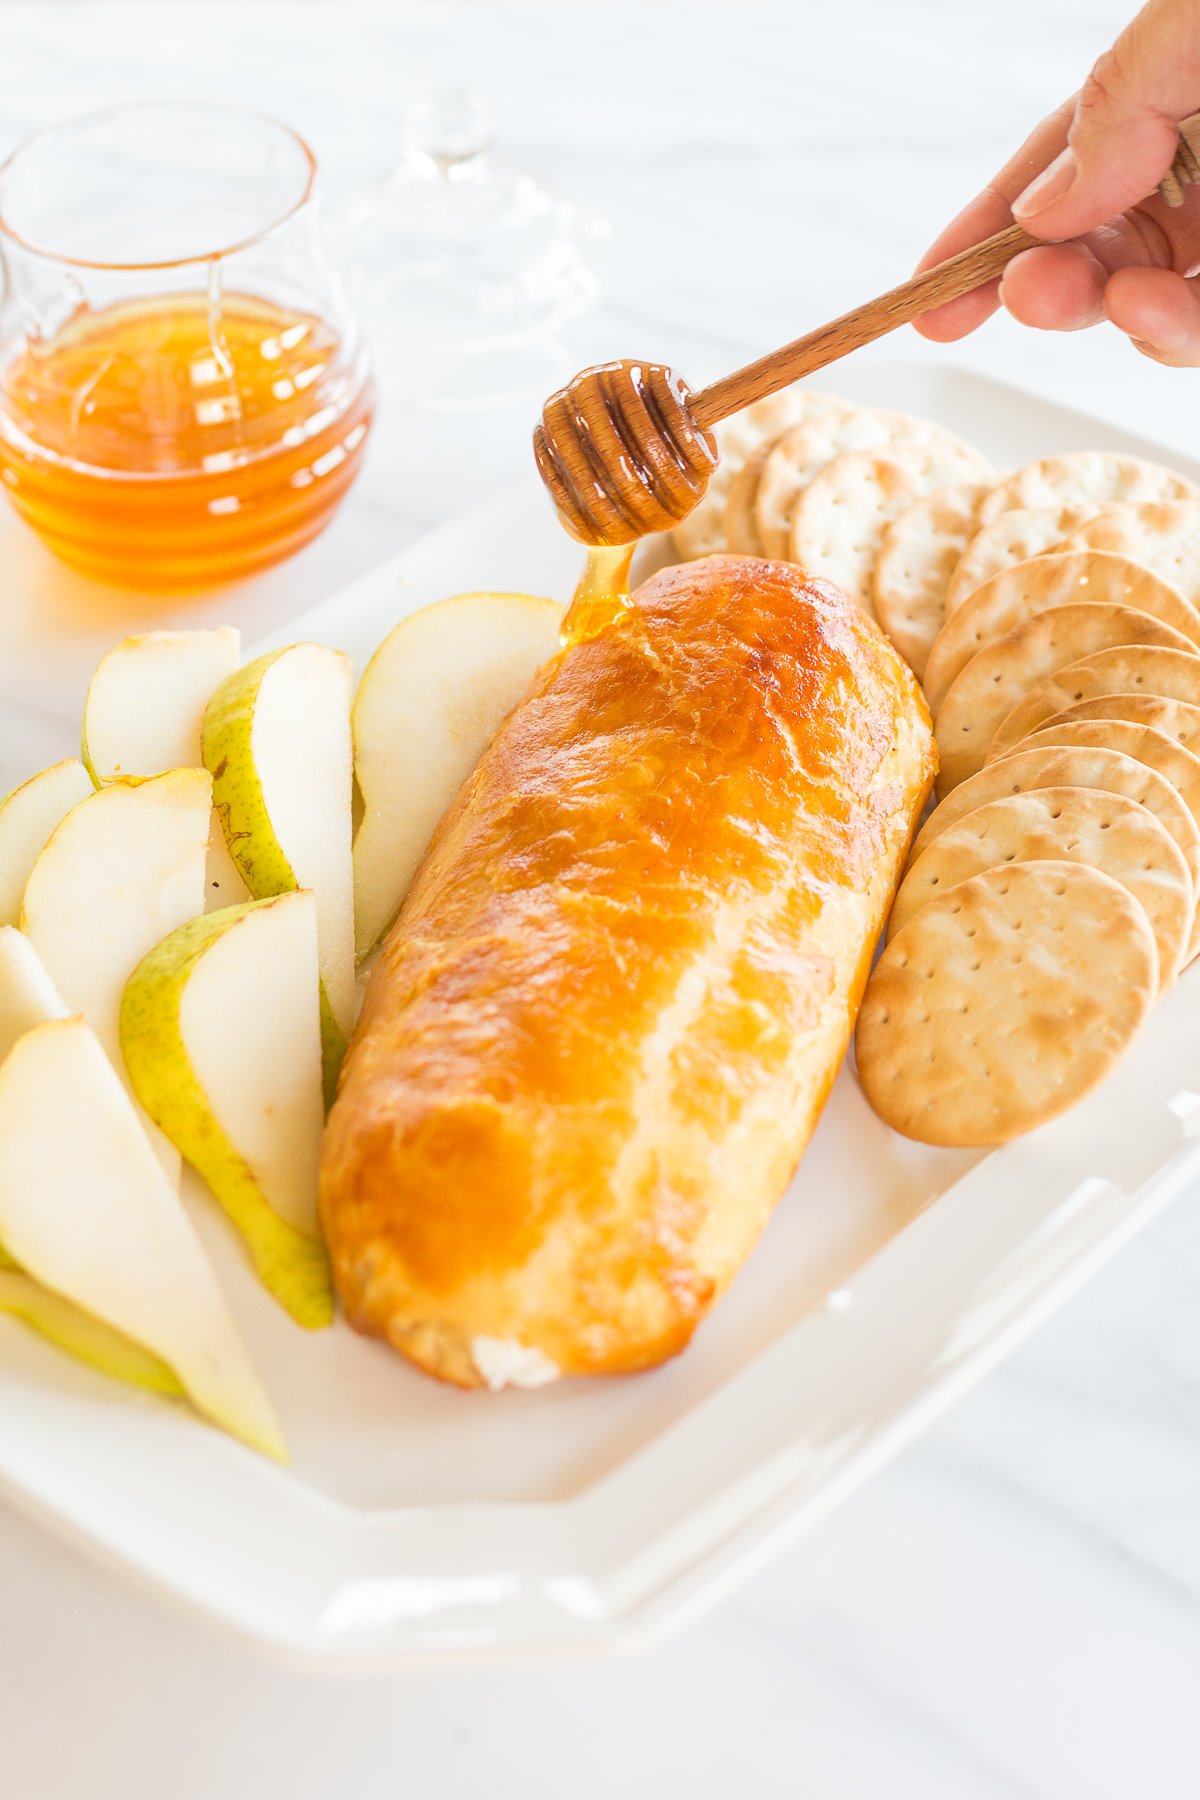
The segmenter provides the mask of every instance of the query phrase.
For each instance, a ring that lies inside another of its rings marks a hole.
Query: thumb
[[[1150,0],[1092,71],[1078,97],[1065,150],[1013,202],[1013,215],[1037,236],[1055,240],[1075,237],[1115,218],[1150,195],[1171,166],[1178,144],[1177,124],[1200,106],[1200,10],[1188,0]]]

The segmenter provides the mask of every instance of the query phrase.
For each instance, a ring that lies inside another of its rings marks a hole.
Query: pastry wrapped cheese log
[[[646,1369],[679,1351],[746,1258],[807,1144],[847,1045],[874,948],[935,769],[928,713],[910,672],[874,625],[837,589],[786,564],[722,557],[663,571],[638,590],[626,615],[544,665],[443,820],[373,974],[326,1133],[320,1202],[338,1286],[353,1325],[384,1338],[431,1374],[467,1387]]]

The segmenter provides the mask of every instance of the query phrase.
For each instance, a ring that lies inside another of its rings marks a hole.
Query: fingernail
[[[1075,183],[1079,172],[1074,152],[1068,147],[1017,197],[1012,206],[1012,211],[1017,218],[1026,220],[1036,215],[1066,196]]]

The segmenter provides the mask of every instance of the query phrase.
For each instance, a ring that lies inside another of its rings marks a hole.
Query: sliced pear
[[[279,1427],[187,1215],[147,1144],[141,1125],[97,1037],[80,1018],[39,1024],[20,1038],[0,1067],[0,1238],[26,1274],[148,1351],[171,1369],[196,1407],[217,1424],[265,1454],[283,1459],[286,1455]]]
[[[179,767],[203,767],[202,730],[205,708],[216,687],[238,668],[242,636],[236,628],[222,627],[210,630],[158,631],[126,638],[105,655],[93,674],[85,700],[82,737],[83,760],[97,787],[119,780],[138,781]],[[222,831],[214,815],[210,836],[206,892],[208,910],[245,901],[249,893],[229,854]]]
[[[157,631],[124,639],[103,657],[89,683],[83,714],[83,761],[97,786],[142,779],[173,769],[201,765],[201,737],[205,707],[218,685],[237,669],[240,658],[240,633],[232,627],[209,630]]]
[[[315,644],[299,644],[261,657],[224,681],[208,705],[203,732],[204,763],[213,775],[215,804],[234,860],[254,898],[266,898],[303,888],[312,890],[316,902],[326,1094],[330,1099],[355,1014],[352,836],[352,761],[349,716],[351,665],[346,655]]]
[[[0,1312],[12,1315],[76,1359],[113,1378],[170,1397],[185,1397],[185,1388],[166,1363],[141,1346],[14,1267],[0,1264]]]
[[[17,1317],[59,1347],[110,1376],[169,1395],[182,1395],[183,1389],[175,1376],[158,1358],[23,1273],[0,1242],[0,1311]],[[66,1016],[67,1009],[28,940],[15,927],[0,927],[0,1063],[22,1035],[39,1023]]]
[[[315,900],[310,892],[298,892],[205,915],[172,932],[135,970],[125,990],[121,1013],[121,1040],[127,1070],[142,1106],[204,1179],[244,1239],[262,1282],[302,1326],[319,1327],[332,1322],[333,1304],[328,1261],[318,1230],[316,1204],[318,1159],[324,1117]]]
[[[362,676],[352,711],[355,771],[364,809],[353,846],[357,955],[365,958],[394,920],[435,828],[503,720],[522,697],[537,667],[556,652],[563,608],[552,600],[514,593],[470,593],[427,606],[399,623],[375,653]]]
[[[124,1072],[119,1035],[120,1002],[125,983],[139,962],[163,936],[203,910],[205,858],[211,812],[211,779],[203,769],[178,769],[132,786],[121,784],[94,791],[62,819],[35,863],[25,891],[22,926],[68,1008],[85,1016],[118,1070]],[[148,1128],[167,1175],[178,1181],[179,1156],[153,1126]]]
[[[249,890],[230,854],[218,815],[213,811],[207,848],[205,886],[207,910],[213,911],[244,902],[249,896]]]
[[[92,791],[93,785],[81,761],[71,758],[52,765],[11,791],[0,803],[0,924],[15,925],[19,920],[22,898],[32,865],[62,818]]]
[[[52,1019],[67,1017],[68,1009],[28,938],[14,926],[2,926],[0,930],[0,1063],[4,1059],[20,1036],[35,1025]]]

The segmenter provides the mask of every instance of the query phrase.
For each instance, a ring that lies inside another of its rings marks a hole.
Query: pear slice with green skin
[[[221,627],[209,630],[156,631],[124,639],[104,656],[93,674],[85,700],[82,731],[82,761],[97,788],[118,781],[139,781],[180,767],[203,767],[202,730],[205,707],[218,685],[239,667],[242,634],[234,627]],[[249,892],[230,856],[215,814],[210,832],[205,902],[209,911],[246,900]]]
[[[0,1311],[13,1315],[65,1351],[110,1376],[168,1395],[179,1396],[184,1392],[177,1379],[161,1360],[23,1273],[0,1242]],[[67,1010],[29,941],[13,926],[0,927],[0,1064],[23,1034],[38,1024],[67,1016]]]
[[[553,600],[517,593],[467,593],[424,607],[401,621],[377,649],[361,679],[352,712],[355,772],[364,808],[353,846],[357,956],[367,957],[394,920],[435,829],[505,717],[522,698],[537,668],[558,650],[563,608]]]
[[[119,1072],[125,1074],[119,1035],[119,1011],[125,984],[136,965],[164,935],[203,910],[206,849],[212,810],[211,779],[204,769],[186,767],[131,785],[120,783],[93,792],[62,819],[33,866],[24,896],[21,925],[68,1008],[84,1016]],[[148,1120],[146,1127],[168,1177],[178,1184],[180,1158]]]
[[[121,1082],[96,1037],[82,1019],[44,1022],[21,1036],[0,1066],[0,1239],[25,1274],[150,1352],[172,1371],[197,1409],[228,1432],[267,1455],[283,1460],[287,1455],[276,1419],[182,1203],[164,1176]]]
[[[16,1318],[63,1351],[104,1375],[170,1398],[185,1398],[185,1388],[166,1363],[149,1351],[17,1269],[10,1259],[0,1258],[0,1311]]]
[[[203,731],[204,764],[212,774],[215,804],[232,857],[254,898],[261,899],[307,887],[316,901],[326,1101],[330,1103],[356,1011],[352,854],[351,849],[353,776],[350,725],[351,663],[346,655],[315,644],[298,644],[264,655],[223,681],[208,704]]]
[[[15,925],[19,921],[22,899],[32,866],[54,830],[69,811],[92,791],[92,783],[81,761],[71,757],[53,765],[21,784],[0,801],[0,924]]]
[[[125,1063],[140,1104],[205,1181],[241,1235],[263,1283],[300,1325],[316,1329],[333,1321],[333,1299],[328,1260],[317,1226],[316,1195],[323,1106],[315,901],[306,890],[245,904],[195,919],[169,935],[138,965],[124,991],[120,1027]]]

